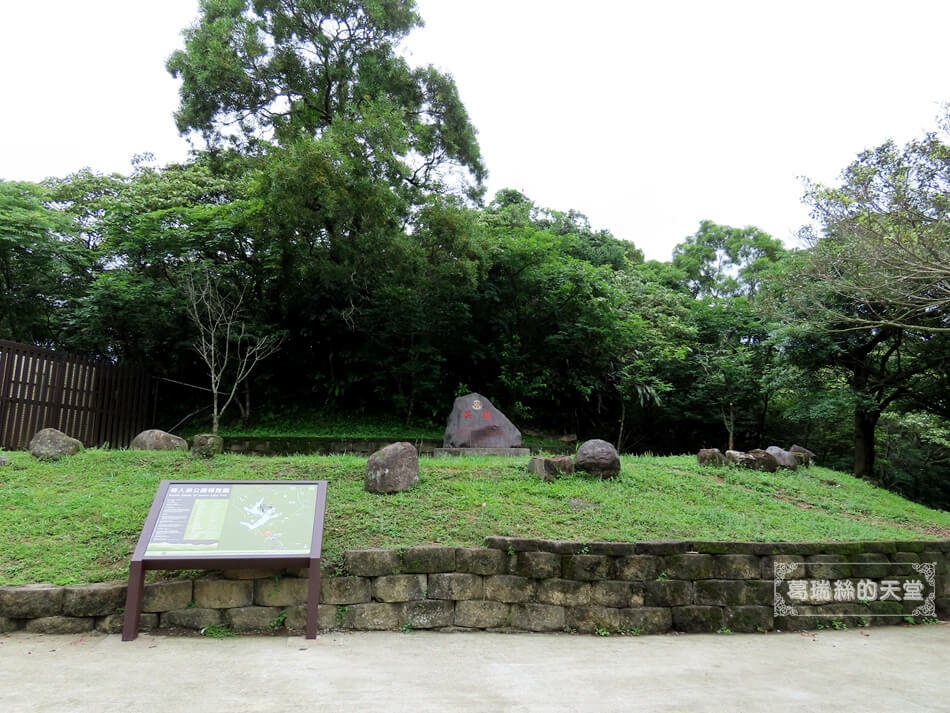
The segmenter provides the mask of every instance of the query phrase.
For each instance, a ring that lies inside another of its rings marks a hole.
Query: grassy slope
[[[421,460],[421,482],[409,492],[377,497],[361,490],[366,459],[350,456],[273,458],[226,456],[199,462],[186,454],[91,450],[65,461],[42,464],[24,453],[4,453],[13,463],[0,469],[0,585],[42,581],[70,584],[126,578],[129,558],[160,479],[327,479],[330,483],[323,559],[335,562],[347,548],[405,546],[426,543],[478,546],[486,535],[501,534],[590,541],[665,538],[725,540],[789,540],[918,539],[950,536],[950,513],[930,510],[843,474],[817,467],[795,473],[769,474],[729,469],[698,469],[694,457],[624,457],[622,476],[610,482],[579,475],[547,485],[526,473],[523,461],[480,458]]]

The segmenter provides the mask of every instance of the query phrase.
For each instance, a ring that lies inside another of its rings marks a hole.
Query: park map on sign
[[[294,484],[180,483],[169,485],[157,522],[147,545],[146,556],[229,555],[249,554],[260,555],[285,555],[306,554],[310,551],[318,486],[314,484]]]

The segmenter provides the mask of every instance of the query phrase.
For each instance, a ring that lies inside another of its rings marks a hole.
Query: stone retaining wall
[[[855,576],[906,577],[909,562],[938,562],[936,611],[950,618],[950,541],[826,543],[758,543],[659,541],[628,543],[584,543],[489,536],[484,548],[422,546],[401,550],[360,550],[345,552],[345,572],[324,572],[319,627],[324,630],[464,629],[632,633],[794,630],[842,620],[850,625],[903,623],[904,617],[876,618],[870,614],[909,614],[915,603],[894,601],[799,607],[820,618],[773,617],[773,563],[778,562],[811,562],[816,576],[833,579]],[[140,629],[192,629],[223,625],[234,631],[302,631],[305,625],[306,571],[231,570],[199,578],[150,583],[145,589]],[[19,630],[42,633],[120,632],[126,583],[102,583],[68,588],[42,584],[0,588],[0,632]]]
[[[434,448],[441,446],[443,442],[431,439],[390,439],[366,438],[298,437],[224,437],[224,452],[247,455],[262,456],[288,456],[298,454],[353,454],[367,456],[397,440],[406,440],[413,443],[419,453],[432,455]]]

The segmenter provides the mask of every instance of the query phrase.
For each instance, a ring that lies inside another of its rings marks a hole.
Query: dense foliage
[[[43,183],[0,182],[0,337],[144,365],[157,377],[206,385],[206,369],[193,350],[195,328],[188,318],[187,281],[196,274],[211,275],[222,294],[240,294],[245,333],[281,341],[281,350],[257,366],[238,399],[245,421],[291,408],[402,419],[407,424],[442,420],[455,394],[473,389],[487,394],[519,424],[550,433],[607,438],[630,452],[680,453],[706,447],[808,446],[829,466],[847,469],[929,503],[950,508],[950,313],[948,299],[950,149],[944,133],[899,148],[889,143],[859,156],[837,186],[809,186],[807,195],[822,229],[806,234],[807,248],[791,251],[763,231],[704,222],[675,249],[671,262],[646,262],[633,243],[592,227],[582,214],[543,208],[521,193],[504,189],[485,204],[480,193],[485,172],[475,135],[452,78],[432,68],[411,68],[396,50],[398,41],[420,22],[411,0],[364,2],[345,0],[203,0],[200,16],[167,66],[182,82],[178,127],[205,138],[205,147],[184,164],[160,167],[139,156],[130,175],[104,176],[85,171]],[[160,382],[161,426],[171,426],[203,401],[202,393]]]

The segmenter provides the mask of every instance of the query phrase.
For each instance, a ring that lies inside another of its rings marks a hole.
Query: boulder
[[[520,447],[522,442],[521,433],[502,412],[496,409],[488,399],[476,392],[456,399],[448,419],[443,441],[443,448],[474,448],[479,447],[512,448]]]
[[[142,450],[175,450],[186,451],[188,448],[187,442],[182,438],[158,429],[149,429],[140,433],[132,440],[130,448]]]
[[[815,453],[806,448],[796,445],[792,445],[788,450],[790,453],[801,454],[802,458],[801,459],[804,466],[809,466],[814,462],[816,462],[817,457]]]
[[[223,438],[212,434],[195,434],[193,441],[192,452],[194,456],[203,457],[211,457],[223,453]]]
[[[528,471],[538,476],[543,480],[547,482],[552,482],[559,477],[564,476],[573,475],[574,471],[574,463],[570,456],[560,456],[552,458],[538,457],[532,457],[529,462],[527,467]]]
[[[747,453],[755,459],[755,470],[767,472],[776,472],[778,465],[776,458],[766,451],[761,449],[753,449]]]
[[[2,456],[0,456],[0,467],[4,466],[9,465],[9,461],[5,458]]]
[[[407,490],[418,481],[418,454],[415,447],[406,441],[388,445],[372,454],[367,462],[364,486],[365,491],[375,493],[392,493]]]
[[[598,439],[592,439],[581,444],[577,451],[575,458],[575,470],[584,471],[602,478],[611,478],[617,476],[620,471],[620,462],[619,455],[614,447],[608,442]]]
[[[779,467],[794,471],[798,469],[799,462],[795,455],[777,446],[769,446],[765,450],[775,458]]]
[[[756,463],[755,457],[747,453],[734,450],[727,450],[724,455],[728,464],[747,469],[755,469]]]
[[[697,461],[700,466],[723,466],[727,464],[727,459],[719,449],[713,448],[711,449],[701,449],[697,454]]]
[[[44,428],[33,436],[29,444],[29,452],[35,457],[47,460],[58,460],[65,456],[74,455],[83,449],[83,444],[79,441],[54,428]]]

